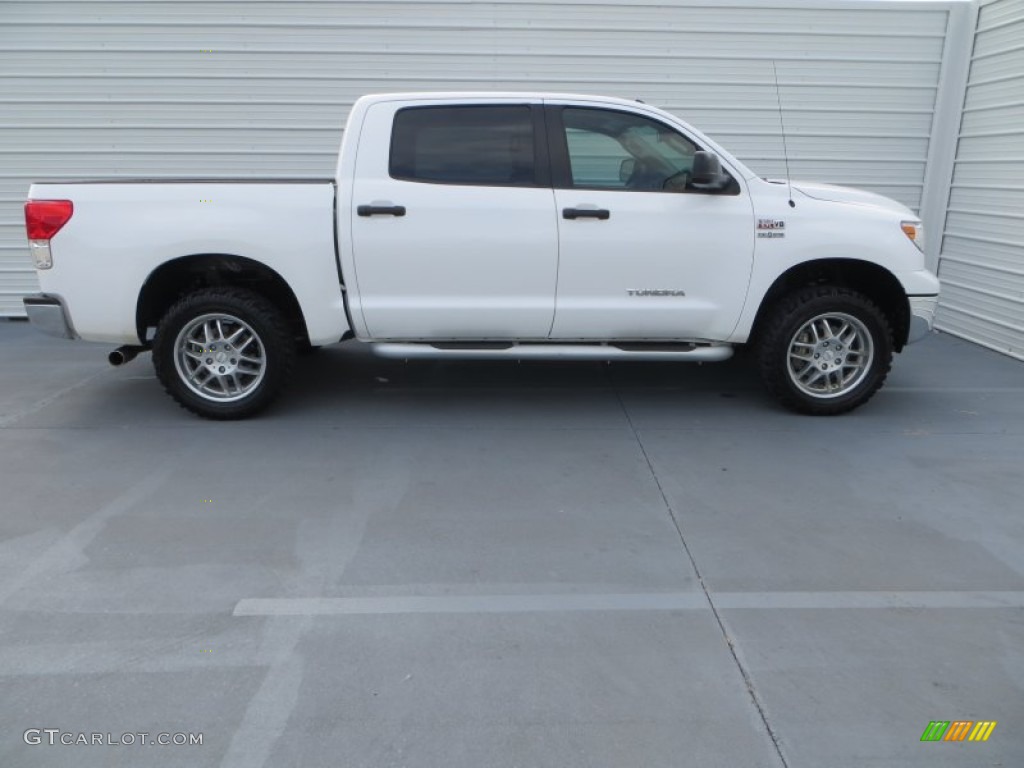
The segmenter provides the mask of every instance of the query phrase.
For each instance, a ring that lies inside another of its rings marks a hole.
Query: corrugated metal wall
[[[1024,360],[1024,0],[991,0],[982,4],[971,64],[940,261],[943,292],[937,323],[942,329]]]
[[[410,89],[549,89],[623,96],[666,107],[705,130],[764,175],[784,174],[771,60],[777,61],[794,177],[843,183],[875,190],[919,207],[951,2],[738,2],[552,0],[548,2],[210,1],[0,2],[0,314],[21,314],[19,295],[35,289],[22,229],[21,203],[32,180],[120,175],[330,176],[347,108],[365,92]]]

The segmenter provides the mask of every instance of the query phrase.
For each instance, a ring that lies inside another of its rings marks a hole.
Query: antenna
[[[795,203],[792,196],[792,188],[788,155],[788,150],[785,127],[783,117],[783,111],[776,64],[775,60],[772,60],[773,71],[776,91],[780,123],[782,135],[787,185],[789,199],[788,202],[790,207],[795,207]]]

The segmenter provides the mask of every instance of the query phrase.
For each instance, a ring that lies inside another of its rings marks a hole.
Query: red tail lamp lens
[[[70,219],[73,213],[73,205],[71,200],[31,200],[25,203],[25,215],[28,240],[50,240]]]

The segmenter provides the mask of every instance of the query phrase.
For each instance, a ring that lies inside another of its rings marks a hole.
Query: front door
[[[652,117],[624,110],[554,105],[548,109],[556,203],[559,214],[560,246],[556,309],[551,338],[563,340],[726,339],[738,322],[750,278],[755,237],[752,205],[742,180],[734,178],[723,188],[707,192],[693,186],[689,179],[694,153],[701,148],[674,127]]]
[[[558,233],[539,105],[512,103],[410,105],[384,101],[369,107],[360,133],[352,199],[351,231],[358,295],[354,311],[360,311],[370,338],[400,340],[547,338],[553,318],[557,261]]]

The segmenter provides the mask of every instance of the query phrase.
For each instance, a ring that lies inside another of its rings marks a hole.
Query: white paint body
[[[153,270],[173,259],[202,253],[241,256],[263,264],[285,279],[298,300],[312,344],[334,343],[349,331],[367,342],[479,341],[692,341],[702,343],[746,342],[764,294],[784,271],[800,263],[826,258],[856,259],[877,264],[892,273],[910,296],[934,296],[939,282],[925,267],[923,253],[901,232],[900,221],[918,219],[907,207],[881,196],[849,189],[793,183],[793,208],[786,184],[763,181],[725,150],[680,119],[648,105],[608,98],[530,94],[456,94],[395,94],[360,98],[350,113],[334,181],[261,183],[221,182],[37,184],[30,189],[31,199],[72,199],[75,215],[51,242],[54,268],[38,271],[43,293],[60,299],[76,334],[86,340],[138,344],[135,320],[140,289]],[[738,196],[629,191],[439,185],[397,180],[388,175],[391,120],[399,107],[426,104],[556,103],[629,111],[661,121],[721,158],[722,165],[740,184]],[[356,216],[356,206],[369,203],[405,205],[407,216]],[[609,208],[610,219],[563,219],[563,207]],[[757,238],[758,219],[784,220],[786,237]],[[629,295],[636,290],[666,290],[676,295]]]

